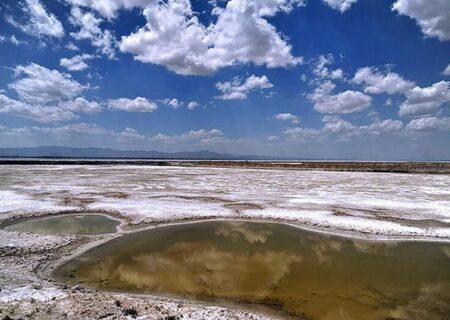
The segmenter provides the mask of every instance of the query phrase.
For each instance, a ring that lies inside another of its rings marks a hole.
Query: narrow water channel
[[[304,231],[287,225],[271,223],[227,222],[220,221],[178,225],[130,234],[110,241],[87,252],[55,270],[54,277],[70,284],[79,284],[105,290],[170,295],[192,299],[211,301],[224,299],[232,302],[264,304],[279,313],[293,315],[305,319],[337,320],[342,319],[422,319],[432,320],[448,319],[450,312],[450,245],[424,242],[365,242]]]

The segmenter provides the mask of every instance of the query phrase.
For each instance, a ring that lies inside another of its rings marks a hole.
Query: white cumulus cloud
[[[25,0],[24,5],[22,8],[24,15],[19,21],[12,17],[8,17],[7,20],[13,25],[26,33],[37,37],[46,36],[60,38],[64,36],[64,30],[62,24],[54,14],[47,12],[45,8],[39,0]]]
[[[351,113],[361,111],[367,108],[371,105],[372,99],[371,97],[361,92],[349,90],[334,94],[332,93],[336,86],[331,81],[327,80],[318,86],[313,93],[307,95],[307,97],[314,105],[314,109],[319,112],[326,114],[336,114]]]
[[[129,141],[144,140],[148,137],[145,135],[140,133],[134,129],[128,127],[123,130],[123,131],[116,134],[117,140],[120,141]]]
[[[387,94],[403,93],[410,89],[414,86],[414,83],[406,80],[402,77],[396,73],[392,72],[383,73],[374,68],[368,67],[358,69],[352,81],[355,83],[364,85],[364,92],[371,94],[389,93]]]
[[[217,98],[224,100],[229,100],[246,99],[249,92],[260,89],[260,90],[265,89],[272,88],[273,85],[265,75],[259,77],[254,75],[250,75],[244,82],[238,77],[234,78],[233,81],[218,82],[215,87],[223,94]]]
[[[0,43],[10,42],[11,43],[17,46],[21,44],[25,44],[28,42],[21,40],[17,39],[15,35],[13,34],[9,36],[6,36],[0,35]]]
[[[53,70],[34,63],[26,65],[20,65],[14,68],[14,75],[18,79],[8,85],[9,88],[15,90],[18,96],[18,100],[10,98],[2,93],[0,97],[0,113],[2,113],[34,120],[40,122],[58,122],[72,120],[78,118],[80,113],[95,113],[100,112],[102,108],[98,102],[94,101],[89,101],[79,95],[89,86],[85,86],[76,81],[68,74]],[[0,92],[6,92],[1,89]]]
[[[70,124],[60,127],[31,127],[32,131],[48,135],[52,135],[56,137],[66,136],[73,137],[82,135],[86,135],[94,137],[104,135],[110,135],[114,134],[114,132],[106,129],[95,124],[79,123],[73,123],[75,124]]]
[[[326,132],[337,133],[347,133],[345,134],[353,133],[355,129],[355,126],[348,121],[341,118],[337,116],[332,116],[326,115],[328,116],[324,116],[322,120],[325,124],[322,130]]]
[[[188,103],[187,109],[189,110],[193,110],[200,105],[199,104],[199,103],[195,101],[192,101]]]
[[[201,23],[193,11],[189,0],[170,0],[164,2],[155,1],[145,7],[143,13],[147,21],[146,25],[130,35],[122,37],[119,50],[133,54],[135,59],[147,63],[162,65],[179,74],[190,75],[199,75],[210,74],[221,68],[238,64],[252,63],[259,66],[264,64],[268,67],[286,67],[295,65],[301,62],[301,58],[296,58],[291,54],[292,48],[265,18],[276,14],[281,11],[288,12],[296,6],[303,5],[302,1],[296,0],[279,0],[251,1],[231,0],[227,2],[225,8],[215,7],[212,14],[217,16],[216,22],[206,26]]]
[[[157,104],[143,97],[136,97],[135,99],[123,98],[116,99],[112,99],[108,101],[108,108],[112,110],[116,110],[132,112],[141,112],[139,113],[148,112],[152,112],[158,109]]]
[[[319,137],[321,135],[321,131],[316,129],[306,128],[296,127],[292,127],[294,128],[287,128],[282,132],[285,134],[291,139],[294,140],[299,140],[301,141]]]
[[[53,106],[46,106],[38,104],[34,104],[32,105],[26,102],[15,100],[8,97],[0,93],[0,113],[5,114],[31,119],[35,121],[42,122],[55,122],[71,120],[78,117],[72,112],[59,107]]]
[[[91,12],[83,12],[79,7],[73,7],[71,10],[71,14],[69,20],[72,25],[80,29],[76,32],[71,32],[70,35],[77,40],[87,40],[103,54],[112,60],[115,56],[115,51],[116,41],[114,35],[108,30],[101,29],[100,25],[103,21],[103,19],[97,17]]]
[[[425,35],[429,37],[436,37],[442,41],[446,40],[450,40],[450,1],[446,0],[398,0],[392,5],[392,10],[397,11],[399,14],[408,16],[416,21]]]
[[[407,100],[401,104],[399,111],[399,116],[416,116],[431,115],[437,112],[442,106],[450,101],[450,82],[446,81],[440,81],[429,87],[422,88],[417,86],[406,93]]]
[[[327,78],[336,79],[340,79],[344,78],[344,73],[342,69],[338,69],[332,70],[329,69],[328,66],[334,63],[334,58],[332,54],[327,54],[329,55],[320,55],[317,60],[315,66],[313,70],[313,73],[318,77],[323,79]]]
[[[436,117],[423,117],[425,118],[420,118],[411,120],[407,125],[407,129],[412,130],[418,131],[441,130],[450,130],[450,117],[444,117],[440,118]]]
[[[363,133],[367,133],[375,135],[380,135],[384,133],[389,133],[396,132],[400,131],[403,127],[403,123],[399,120],[388,119],[381,121],[377,121],[367,126],[362,126],[358,129]]]
[[[351,8],[352,5],[358,1],[356,0],[321,0],[324,2],[329,6],[334,9],[338,10],[342,13],[346,11]]]
[[[300,118],[297,116],[290,113],[281,113],[274,115],[274,119],[282,121],[288,121],[292,123],[293,124],[297,124],[300,122]]]
[[[450,76],[450,65],[449,63],[442,73],[444,76]]]
[[[78,51],[80,50],[74,43],[70,42],[65,46],[66,49],[74,51]]]
[[[167,143],[177,143],[189,141],[195,141],[204,144],[222,142],[226,139],[222,136],[224,135],[222,131],[218,129],[199,129],[197,130],[192,130],[184,133],[180,135],[167,135],[160,133],[149,138],[152,141]]]
[[[15,76],[20,78],[8,86],[15,91],[22,100],[35,103],[46,103],[63,99],[70,99],[79,95],[86,87],[76,81],[68,74],[46,68],[40,65],[31,62],[30,64],[17,66],[14,70]]]
[[[136,7],[142,8],[156,0],[65,0],[69,3],[76,6],[80,6],[89,8],[95,10],[101,14],[104,18],[112,19],[116,17],[118,10],[123,9],[132,9]]]
[[[87,60],[93,59],[93,56],[88,54],[83,54],[81,55],[77,55],[71,58],[64,58],[60,59],[60,65],[66,68],[71,71],[81,71],[86,69],[90,66],[86,63],[86,59]]]
[[[102,109],[101,105],[98,102],[94,101],[89,101],[82,97],[77,97],[77,98],[71,101],[67,101],[61,102],[60,101],[59,106],[65,110],[71,111],[77,113],[86,113],[91,114],[100,112]]]
[[[171,107],[175,109],[177,109],[183,106],[184,104],[184,102],[179,100],[180,99],[174,98],[166,98],[168,99],[163,99],[158,101],[163,104]]]

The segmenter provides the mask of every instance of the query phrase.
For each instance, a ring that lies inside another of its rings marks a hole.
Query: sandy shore
[[[61,319],[118,319],[122,318],[159,319],[175,319],[183,314],[183,319],[257,319],[274,318],[273,314],[267,315],[264,310],[244,311],[228,306],[215,306],[169,298],[129,295],[103,292],[77,287],[67,287],[52,280],[49,275],[56,264],[121,234],[166,224],[215,219],[251,219],[261,221],[280,221],[308,229],[351,237],[374,240],[422,240],[450,242],[450,175],[310,171],[236,168],[137,166],[132,165],[72,166],[61,165],[11,166],[0,166],[0,195],[2,202],[0,209],[0,226],[31,217],[77,213],[101,213],[123,221],[118,234],[95,236],[56,236],[0,231],[0,318]]]

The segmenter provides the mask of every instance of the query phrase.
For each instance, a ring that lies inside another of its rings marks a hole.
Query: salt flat
[[[0,165],[0,225],[6,225],[19,219],[68,213],[74,214],[93,213],[109,215],[121,221],[118,233],[92,236],[32,234],[0,229],[0,317],[56,319],[63,318],[79,319],[106,318],[129,319],[128,310],[136,310],[142,319],[165,319],[182,314],[184,319],[269,319],[280,318],[263,310],[243,310],[234,306],[213,306],[198,302],[151,296],[137,296],[98,291],[56,282],[50,276],[51,270],[60,263],[115,237],[141,229],[153,228],[158,225],[210,219],[232,219],[280,221],[304,228],[358,238],[378,240],[388,239],[425,240],[450,242],[450,175],[350,172],[180,166],[106,165]]]
[[[70,166],[62,165],[38,166],[2,166],[0,172],[0,197],[2,201],[0,208],[0,221],[14,217],[71,211],[103,212],[125,217],[133,224],[148,222],[164,222],[177,220],[215,218],[248,218],[281,220],[301,226],[339,234],[380,239],[413,239],[450,240],[450,175],[349,172],[190,167],[130,166]]]

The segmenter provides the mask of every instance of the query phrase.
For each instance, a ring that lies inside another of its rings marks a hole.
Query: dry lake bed
[[[450,319],[450,174],[375,172],[288,169],[276,167],[256,168],[207,164],[158,166],[125,164],[81,165],[54,164],[0,165],[0,319],[324,319],[392,319]]]

